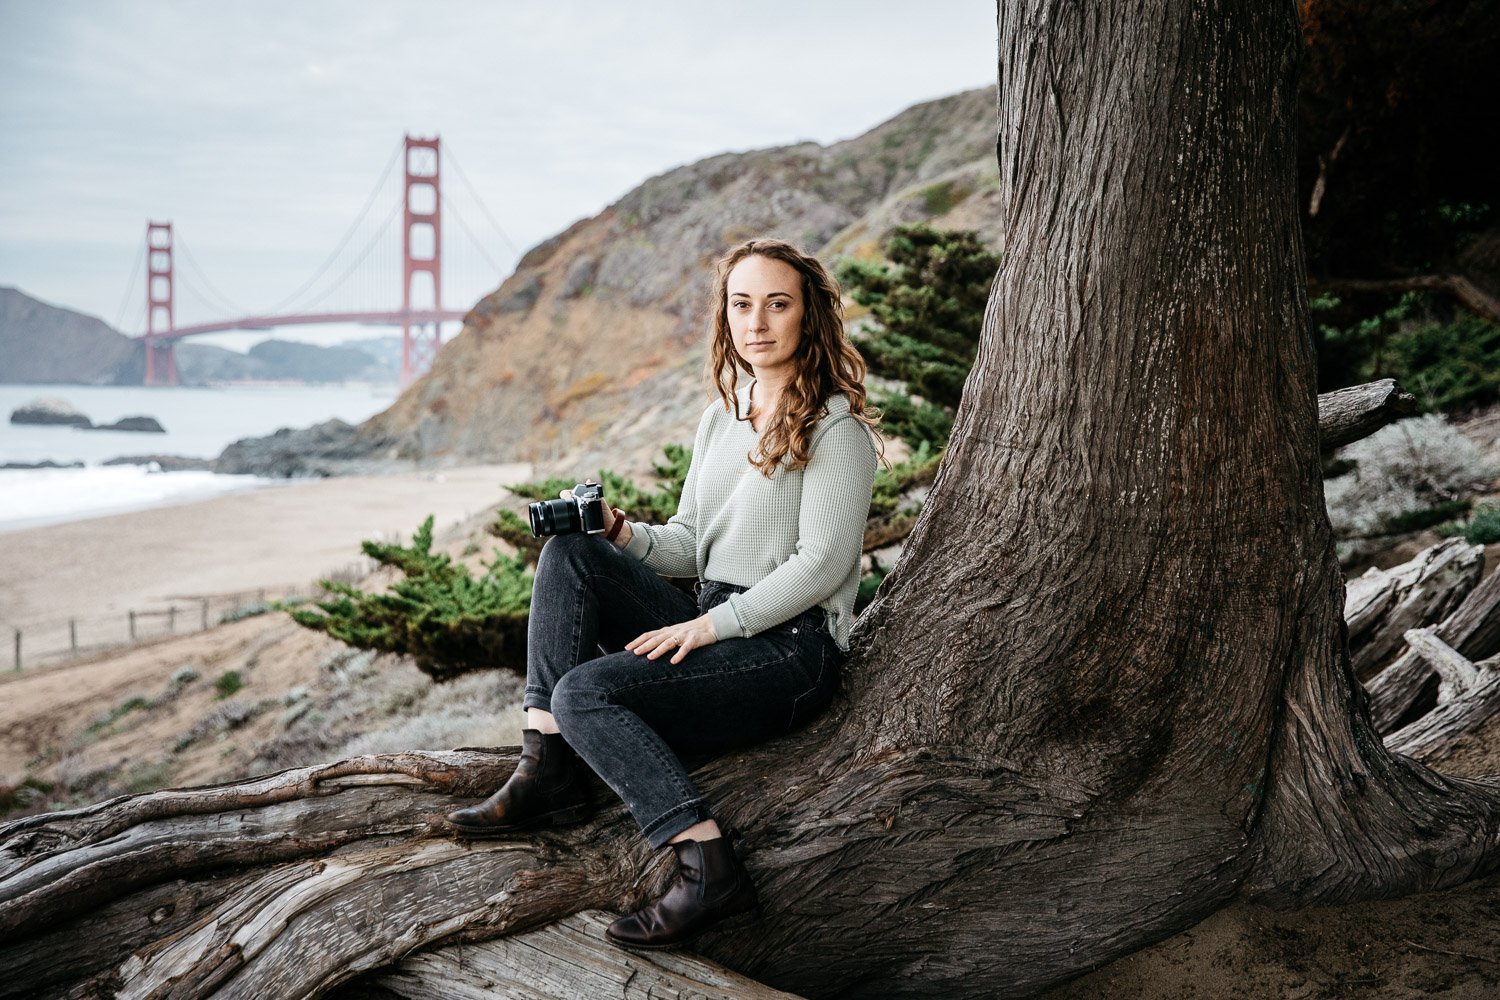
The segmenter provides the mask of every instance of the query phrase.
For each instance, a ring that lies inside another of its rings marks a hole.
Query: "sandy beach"
[[[232,593],[302,587],[361,560],[360,541],[371,538],[406,540],[430,513],[438,531],[493,507],[503,498],[502,484],[529,479],[532,466],[512,463],[380,476],[332,478],[222,496],[200,501],[0,534],[0,625],[41,633],[73,618],[83,623],[123,617],[127,610]]]

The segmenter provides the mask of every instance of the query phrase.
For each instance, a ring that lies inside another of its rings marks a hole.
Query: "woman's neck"
[[[790,376],[777,372],[756,372],[751,388],[751,400],[754,410],[758,413],[768,413],[773,412],[784,388],[791,380]]]
[[[770,414],[774,413],[780,394],[780,387],[768,385],[758,377],[751,384],[749,391],[750,410],[749,415],[752,427],[758,433],[764,430]]]

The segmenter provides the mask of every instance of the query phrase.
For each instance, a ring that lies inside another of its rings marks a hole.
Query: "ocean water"
[[[391,405],[396,395],[392,386],[329,386],[123,387],[0,384],[0,462],[85,462],[82,469],[0,470],[0,532],[143,508],[188,502],[221,493],[265,487],[282,481],[250,476],[222,476],[207,472],[154,472],[139,466],[102,466],[106,459],[128,455],[163,454],[212,459],[235,439],[268,434],[284,427],[302,428],[334,417],[356,424]],[[10,424],[9,416],[16,408],[41,397],[60,397],[98,424],[138,415],[156,417],[166,434],[83,430],[67,427]]]

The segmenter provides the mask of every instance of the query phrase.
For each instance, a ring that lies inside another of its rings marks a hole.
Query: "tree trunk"
[[[1006,251],[946,458],[902,556],[857,627],[843,695],[821,721],[788,740],[710,761],[696,775],[720,817],[741,829],[767,914],[756,931],[701,938],[707,956],[775,987],[814,997],[1026,996],[1189,926],[1236,897],[1284,905],[1342,902],[1451,885],[1494,868],[1498,794],[1491,785],[1446,779],[1383,748],[1350,665],[1342,613],[1343,586],[1322,498],[1317,413],[1292,160],[1293,71],[1300,38],[1294,5],[1166,0],[1150,5],[1033,3],[1000,6],[1000,178]],[[584,828],[464,847],[436,834],[446,795],[487,792],[509,760],[457,753],[358,761],[266,779],[258,800],[235,805],[233,788],[198,822],[190,799],[162,800],[122,824],[126,802],[10,826],[8,913],[24,934],[51,922],[53,941],[82,937],[51,908],[82,892],[87,907],[137,885],[165,900],[168,877],[227,863],[258,864],[174,905],[136,911],[145,947],[98,970],[126,996],[305,996],[434,943],[502,937],[590,908],[624,909],[660,888],[670,869],[616,808]],[[332,790],[344,807],[314,808]]]

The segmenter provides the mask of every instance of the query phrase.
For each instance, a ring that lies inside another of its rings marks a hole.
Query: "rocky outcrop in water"
[[[184,471],[211,471],[213,467],[213,460],[172,455],[151,454],[153,455],[121,456],[100,463],[105,466],[131,465],[154,466],[161,471],[167,472]]]
[[[114,431],[144,432],[151,433],[165,433],[165,429],[155,418],[147,416],[131,416],[122,418],[111,424],[96,425],[88,429],[103,431],[105,430]]]
[[[25,404],[12,411],[9,419],[11,424],[40,425],[55,425],[70,426],[88,429],[93,427],[92,420],[63,399],[55,397],[42,397]]]
[[[23,462],[7,462],[0,465],[0,470],[35,470],[83,468],[85,463],[78,461],[66,463],[60,463],[49,460],[31,463]]]

